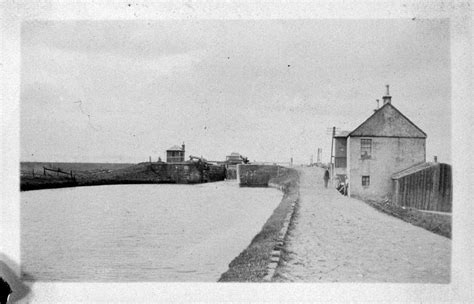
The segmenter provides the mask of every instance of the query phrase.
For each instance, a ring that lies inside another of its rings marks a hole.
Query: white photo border
[[[472,89],[472,8],[467,1],[344,1],[332,2],[272,1],[246,2],[226,1],[135,2],[61,1],[22,2],[4,1],[1,7],[1,37],[2,43],[0,73],[1,87],[1,154],[0,167],[2,172],[0,214],[0,252],[16,262],[15,271],[19,273],[20,255],[20,195],[19,191],[20,119],[19,109],[21,52],[21,22],[33,20],[103,20],[258,19],[374,19],[423,18],[450,18],[452,94],[452,141],[453,191],[452,283],[448,284],[423,284],[297,283],[246,284],[240,283],[61,283],[33,282],[28,300],[36,303],[79,302],[267,302],[429,302],[468,301],[473,299],[473,209],[469,181],[473,181],[472,166],[472,140],[467,136],[473,134],[471,118],[473,112]]]

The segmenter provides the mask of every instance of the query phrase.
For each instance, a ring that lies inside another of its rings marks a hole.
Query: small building
[[[387,94],[383,98],[383,106],[378,109],[365,121],[345,137],[343,136],[336,138],[336,150],[337,168],[340,175],[345,171],[349,182],[349,195],[362,198],[380,198],[391,193],[392,189],[392,174],[426,161],[426,134],[398,110],[392,103],[387,86]],[[346,157],[344,161],[344,148]]]
[[[421,210],[426,210],[444,212],[452,212],[452,170],[450,164],[438,163],[436,158],[434,162],[421,163],[396,173],[392,175],[393,190],[392,191],[392,202],[397,205],[414,208]]]
[[[226,156],[226,162],[228,165],[232,165],[243,164],[243,160],[242,156],[238,153],[234,152],[233,151],[230,155]]]
[[[184,162],[185,160],[185,144],[183,143],[181,147],[176,145],[166,150],[166,156],[167,154],[166,162],[169,163]]]
[[[346,173],[347,163],[347,137],[350,132],[348,131],[342,131],[335,135],[334,138],[335,151],[334,158],[334,177],[338,177],[340,181],[345,181],[347,172]]]

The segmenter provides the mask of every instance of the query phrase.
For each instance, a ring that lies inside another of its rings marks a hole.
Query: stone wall
[[[254,186],[256,187],[267,186],[270,179],[280,176],[286,173],[290,169],[275,165],[249,165],[237,165],[237,177],[238,181],[241,186]]]
[[[221,181],[225,179],[226,177],[226,170],[224,165],[209,165],[209,169],[207,172],[207,180],[205,180],[211,182],[216,181]]]
[[[182,162],[184,163],[166,164],[161,164],[157,166],[153,165],[156,169],[157,174],[162,180],[167,181],[173,182],[181,184],[194,183],[208,182],[221,181],[225,179],[225,166],[210,165],[200,166],[200,164],[191,162]]]
[[[122,180],[132,182],[137,182],[168,183],[188,184],[215,181],[224,180],[225,176],[225,170],[223,166],[207,165],[209,166],[202,166],[196,162],[167,163],[161,162],[155,163],[141,163],[122,170],[118,170],[114,172],[112,179],[117,180]]]
[[[231,180],[237,179],[237,165],[228,165],[226,169],[226,179]]]
[[[201,182],[201,174],[196,165],[192,163],[175,163],[173,164],[166,164],[152,165],[160,179],[181,184],[193,183],[197,183]]]

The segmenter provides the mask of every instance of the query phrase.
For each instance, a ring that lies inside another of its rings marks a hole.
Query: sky
[[[427,134],[427,161],[437,155],[440,162],[451,162],[451,89],[449,23],[447,19],[369,19],[365,20],[333,19],[299,19],[295,20],[188,20],[134,21],[30,21],[23,23],[21,38],[22,45],[20,115],[21,161],[108,162],[141,162],[166,157],[166,148],[186,143],[186,155],[202,156],[210,160],[222,160],[232,152],[242,153],[252,161],[287,162],[293,157],[295,163],[309,163],[312,155],[315,162],[318,148],[323,150],[323,162],[329,162],[331,146],[330,128],[334,126],[341,130],[353,130],[372,114],[385,92],[385,85],[389,83],[392,104]]]

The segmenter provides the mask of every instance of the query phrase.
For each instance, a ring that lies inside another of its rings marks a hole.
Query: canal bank
[[[239,165],[237,171],[238,180],[241,186],[252,187],[273,187],[283,191],[283,197],[280,203],[266,222],[259,233],[255,236],[249,246],[238,255],[229,265],[229,269],[220,277],[219,282],[263,282],[271,280],[282,255],[284,244],[294,211],[299,198],[299,177],[298,172],[294,169],[276,166],[254,165]]]
[[[192,233],[193,237],[188,241],[182,241],[186,246],[180,249],[181,259],[173,255],[165,259],[167,252],[156,252],[155,256],[161,256],[157,261],[144,257],[150,264],[146,265],[147,272],[135,273],[132,280],[124,275],[125,280],[201,281],[203,274],[212,270],[212,263],[220,258],[224,260],[223,269],[218,272],[220,282],[258,282],[271,280],[280,258],[289,226],[298,198],[298,174],[295,169],[273,166],[251,165],[242,165],[239,171],[239,188],[236,181],[208,184],[198,184],[186,189],[190,191],[183,202],[178,203],[174,194],[161,202],[157,201],[163,188],[144,185],[85,187],[55,190],[50,193],[54,198],[48,196],[49,191],[45,190],[43,194],[24,194],[22,212],[23,223],[42,223],[42,219],[36,217],[40,214],[47,215],[53,211],[62,213],[53,218],[66,221],[57,224],[70,232],[67,236],[55,236],[54,239],[62,239],[60,251],[64,255],[75,254],[62,262],[60,269],[53,268],[60,263],[37,268],[35,260],[48,261],[47,257],[37,257],[38,252],[28,250],[40,246],[33,242],[41,237],[34,237],[28,240],[28,230],[40,231],[46,227],[44,223],[34,229],[28,226],[23,227],[25,246],[31,243],[36,245],[22,249],[23,259],[29,271],[35,277],[46,277],[52,280],[59,278],[68,281],[79,280],[74,271],[62,274],[61,269],[68,269],[69,261],[80,261],[89,255],[92,261],[86,260],[87,264],[96,263],[96,259],[103,261],[95,266],[100,276],[85,272],[99,281],[106,281],[117,277],[117,270],[109,264],[111,256],[117,257],[132,250],[126,246],[131,241],[141,243],[146,252],[155,250],[161,246],[151,248],[148,240],[158,240],[164,229],[181,220],[175,215],[172,223],[162,226],[166,218],[158,221],[157,216],[167,214],[173,210],[182,210],[178,214],[185,213],[191,206],[185,207],[193,195],[200,195],[203,205],[189,215],[202,212],[202,216],[180,222],[175,230],[181,235],[191,223],[200,222],[212,224],[214,228]],[[102,236],[105,244],[114,243],[114,247],[104,248],[105,252],[112,250],[114,254],[94,255],[101,250],[101,243],[94,239],[96,234],[90,236],[90,243],[95,244],[94,253],[80,255],[80,249],[72,253],[64,248],[90,248],[76,244],[83,239],[73,237],[82,224],[82,219],[88,226],[87,231],[109,231],[113,233]],[[235,185],[225,191],[235,193],[225,198],[215,198],[214,189]],[[125,221],[132,229],[143,229],[140,233],[134,233],[132,238],[129,230],[123,235],[117,231]],[[221,244],[230,242],[238,250],[230,256],[224,254]],[[153,173],[153,168],[144,163],[133,168],[143,177],[143,172]],[[139,261],[129,260],[124,267],[131,273],[143,269],[135,264]],[[225,228],[228,224],[242,222],[246,228],[240,232]],[[273,192],[268,192],[268,197],[257,196],[260,191],[272,191],[284,195],[276,200],[271,199]],[[42,235],[47,236],[53,234],[56,230],[53,224],[48,231],[43,231]],[[71,210],[79,216],[66,220]],[[254,228],[250,227],[250,217],[256,216]],[[40,269],[57,269],[50,273],[42,273]],[[128,254],[119,259],[122,264],[129,258]],[[218,215],[214,220],[206,219],[206,215]],[[115,244],[124,247],[119,252],[115,252]],[[177,268],[182,274],[175,277],[173,273]],[[123,168],[130,176],[134,174],[129,168]],[[276,202],[269,210],[268,200]],[[192,198],[192,208],[197,207],[196,200]],[[247,246],[229,265],[227,263],[241,251]],[[167,266],[163,267],[157,262],[164,260]],[[196,271],[193,267],[199,264],[204,266]],[[158,277],[154,270],[158,270],[164,277]],[[96,222],[90,219],[96,217],[103,219]],[[69,227],[74,219],[80,222]],[[120,218],[120,224],[114,222],[114,218]],[[182,187],[179,185],[168,185],[165,187]],[[209,232],[213,234],[199,240]],[[254,196],[242,196],[256,192]],[[139,235],[148,235],[143,240]],[[144,218],[148,220],[148,225],[143,222]],[[171,198],[174,203],[168,207]],[[241,238],[245,243],[236,242]],[[193,261],[190,257],[200,257]],[[188,265],[182,270],[180,265]],[[82,208],[91,211],[85,213]],[[141,220],[135,223],[137,216]],[[68,198],[66,202],[62,193]],[[148,211],[141,213],[145,207]],[[152,195],[157,196],[149,201]],[[213,247],[212,252],[206,250]],[[109,258],[104,260],[103,255]],[[170,268],[173,263],[177,265]],[[99,202],[94,203],[99,197]]]
[[[132,184],[193,184],[209,182],[221,181],[226,178],[226,170],[224,166],[211,164],[200,161],[187,161],[176,163],[152,162],[145,162],[114,170],[103,170],[89,171],[77,170],[67,173],[58,168],[53,170],[45,168],[35,174],[22,175],[20,179],[20,190],[22,191],[83,186],[109,185]]]

